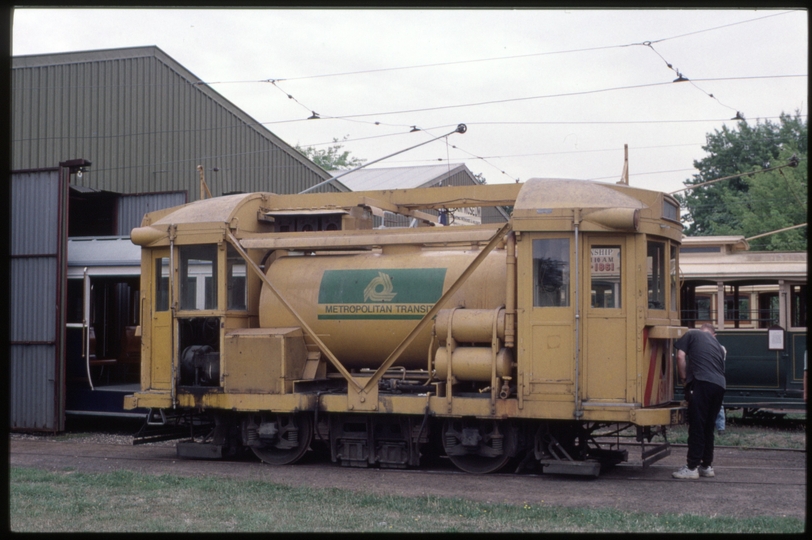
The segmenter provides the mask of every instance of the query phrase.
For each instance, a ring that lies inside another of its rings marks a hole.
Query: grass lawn
[[[747,518],[632,513],[608,509],[585,509],[480,503],[460,499],[366,495],[335,489],[317,489],[281,486],[267,482],[149,475],[126,471],[98,474],[55,472],[13,467],[10,471],[10,526],[14,532],[402,532],[602,532],[799,533],[805,529],[803,521],[796,518],[753,517]]]

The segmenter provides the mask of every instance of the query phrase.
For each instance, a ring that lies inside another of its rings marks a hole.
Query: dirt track
[[[107,444],[93,445],[68,441],[10,440],[10,466],[34,467],[57,471],[69,469],[85,472],[107,472],[121,468],[150,474],[209,475],[265,481],[294,486],[326,487],[409,496],[462,497],[482,501],[553,506],[608,508],[651,513],[678,513],[750,517],[761,516],[790,516],[804,519],[806,515],[807,472],[805,452],[786,452],[719,448],[715,457],[716,478],[682,481],[671,479],[671,472],[684,463],[685,448],[674,448],[671,455],[645,470],[641,467],[634,450],[630,450],[630,463],[619,465],[594,478],[534,474],[473,476],[448,469],[432,470],[392,470],[344,468],[328,462],[307,459],[295,466],[273,467],[254,461],[197,461],[177,459],[174,446],[134,446]]]

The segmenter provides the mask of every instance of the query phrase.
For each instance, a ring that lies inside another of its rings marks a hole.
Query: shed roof
[[[190,193],[197,193],[197,164],[210,171],[206,178],[213,193],[264,191],[295,193],[331,176],[155,45],[134,47],[16,56],[12,57],[13,138],[12,169],[42,168],[62,161],[67,143],[71,144],[70,157],[81,157],[93,163],[82,179],[74,179],[73,184],[122,193],[136,193],[185,189]],[[325,191],[346,191],[343,185],[336,182]],[[78,116],[85,120],[79,125],[71,120]]]
[[[454,175],[468,170],[464,163],[450,167],[446,165],[413,166],[407,167],[367,168],[358,170],[341,177],[339,181],[353,191],[385,190],[390,189],[404,189],[433,186]],[[468,171],[473,185],[478,183],[472,174]],[[334,176],[343,171],[333,171]]]

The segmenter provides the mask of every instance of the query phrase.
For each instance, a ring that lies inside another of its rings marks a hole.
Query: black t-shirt
[[[725,388],[725,355],[722,347],[714,336],[707,332],[699,330],[690,330],[675,342],[675,347],[685,352],[687,357],[686,385],[695,379],[713,383]]]

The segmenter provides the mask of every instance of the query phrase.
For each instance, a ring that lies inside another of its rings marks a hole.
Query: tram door
[[[627,312],[629,303],[624,297],[627,290],[625,275],[634,268],[626,268],[626,261],[631,260],[627,251],[625,237],[615,237],[584,235],[585,257],[586,262],[583,266],[581,296],[583,319],[583,342],[582,361],[584,381],[583,400],[626,402],[627,358]]]
[[[149,329],[145,328],[143,341],[148,349],[143,349],[142,354],[150,360],[150,368],[142,371],[142,387],[157,389],[170,389],[171,377],[170,362],[165,359],[172,354],[172,321],[170,305],[170,258],[168,249],[157,249],[152,251],[149,272],[150,279],[141,288],[152,291],[153,304],[148,305],[149,300],[145,300],[144,312],[144,320],[150,320]]]
[[[574,243],[573,235],[537,234],[523,234],[519,249],[519,266],[517,306],[521,315],[519,322],[520,336],[520,373],[524,371],[523,392],[527,399],[541,399],[561,402],[565,409],[572,409],[574,405],[575,375],[574,362],[575,340],[574,282],[573,275]],[[556,414],[564,413],[560,409]]]

